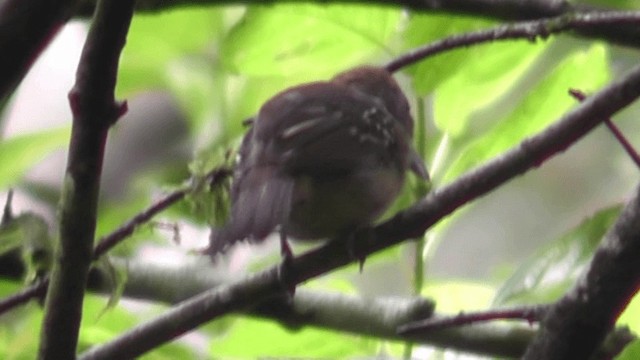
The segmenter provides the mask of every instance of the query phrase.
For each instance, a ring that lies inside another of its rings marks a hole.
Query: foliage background
[[[469,16],[411,14],[398,9],[342,5],[282,5],[263,7],[195,7],[135,16],[122,59],[117,89],[119,97],[132,99],[132,112],[116,124],[109,142],[97,234],[102,236],[145,207],[153,197],[181,183],[192,172],[201,172],[221,162],[243,133],[241,121],[252,115],[267,98],[288,86],[327,77],[361,63],[382,64],[409,49],[452,34],[488,27],[498,22]],[[473,204],[427,234],[425,281],[418,293],[436,298],[439,311],[471,310],[494,305],[553,301],[567,289],[616,215],[617,205],[631,190],[638,174],[611,135],[602,127],[563,155]],[[569,87],[592,93],[636,62],[638,52],[600,42],[563,35],[539,42],[510,41],[457,50],[426,60],[398,75],[425,128],[415,138],[425,140],[423,150],[435,188],[505,150],[557,119],[576,103],[566,92]],[[44,126],[23,133],[12,124],[32,121],[18,118],[16,106],[39,107],[38,97],[19,105],[20,94],[4,111],[0,149],[0,190],[17,189],[20,210],[36,212],[0,234],[4,251],[26,246],[19,240],[31,235],[30,248],[44,246],[56,232],[53,225],[63,165],[43,167],[68,143],[68,123],[47,130]],[[295,332],[267,321],[229,316],[199,329],[198,333],[149,353],[146,358],[295,356],[330,357],[370,356],[382,353],[401,357],[403,345],[311,328]],[[212,204],[194,199],[164,214],[157,224],[141,228],[112,254],[165,261],[168,265],[193,261],[192,250],[206,242]],[[415,246],[406,244],[369,259],[361,275],[354,265],[308,284],[315,288],[374,296],[407,296],[416,291],[413,269]],[[102,342],[161,311],[163,305],[124,301],[107,310],[107,297],[87,297],[80,341],[83,348]],[[35,302],[0,319],[0,357],[8,359],[32,358],[36,351],[42,313]],[[240,248],[214,271],[250,271],[278,261],[277,248],[271,245]],[[618,116],[617,123],[636,145],[640,143],[637,105]],[[48,88],[49,74],[41,69],[40,78],[32,81],[48,90],[65,105],[65,89]],[[418,190],[413,179],[391,213],[410,204]],[[632,304],[621,320],[637,332],[637,306]],[[27,234],[29,221],[47,220],[48,233]],[[19,280],[0,281],[0,295],[10,294],[20,288]],[[639,8],[637,1],[609,1],[607,7]],[[178,223],[182,245],[174,243],[175,234],[162,225]],[[82,22],[70,25],[82,33]]]

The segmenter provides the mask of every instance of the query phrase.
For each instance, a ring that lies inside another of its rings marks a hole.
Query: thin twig
[[[459,314],[451,316],[443,316],[433,317],[423,320],[402,325],[397,329],[398,333],[403,335],[416,334],[422,334],[447,328],[463,326],[484,322],[499,320],[521,320],[530,323],[539,322],[548,309],[548,305],[533,305],[503,309],[491,309],[483,311],[473,312],[462,312]]]
[[[182,199],[192,190],[192,186],[189,185],[172,192],[154,203],[136,215],[111,233],[99,239],[98,243],[94,249],[93,259],[96,260],[114,247],[133,233],[137,227],[146,223],[156,215]],[[44,296],[50,279],[48,277],[39,282],[29,286],[17,293],[6,297],[0,300],[0,316],[15,307],[23,304],[34,298]],[[231,170],[225,167],[220,167],[213,170],[204,176],[204,180],[212,187],[220,186],[225,179],[231,174]]]
[[[4,313],[35,298],[43,298],[46,293],[46,289],[49,281],[48,278],[37,283],[23,289],[16,293],[6,297],[0,301],[0,314]]]
[[[82,355],[80,359],[107,359],[135,357],[221,315],[242,310],[277,296],[285,296],[290,285],[298,284],[353,262],[353,253],[366,256],[424,233],[430,227],[462,206],[484,195],[524,172],[539,166],[550,157],[564,150],[599,124],[604,118],[613,114],[628,105],[640,95],[640,65],[620,80],[606,87],[540,133],[524,141],[501,156],[464,175],[445,187],[433,191],[423,200],[373,229],[353,235],[356,241],[347,242],[344,238],[334,239],[323,246],[291,260],[285,268],[274,267],[249,277],[205,292],[179,304],[155,319],[139,325],[106,344],[94,347]],[[282,284],[282,279],[290,280],[289,284]],[[280,271],[290,271],[284,276]]]
[[[579,13],[564,15],[548,19],[519,22],[510,24],[500,25],[493,28],[451,36],[429,44],[423,47],[412,50],[388,63],[386,67],[390,72],[394,72],[407,66],[412,65],[428,56],[450,49],[490,42],[501,39],[525,39],[533,42],[538,38],[545,39],[551,35],[573,29],[579,29],[612,24],[631,24],[640,25],[640,11],[617,11],[615,12]]]
[[[633,146],[624,135],[612,121],[610,118],[606,118],[604,122],[608,128],[610,130],[627,153],[634,162],[639,169],[640,167],[640,156]],[[582,91],[575,89],[570,89],[569,92],[573,97],[582,102],[586,99],[586,95]]]
[[[93,257],[95,261],[100,257],[134,232],[137,227],[149,221],[152,217],[177,202],[181,200],[193,189],[190,185],[169,194],[132,218],[118,229],[99,240],[99,244],[95,247]],[[219,167],[208,173],[204,178],[207,183],[212,187],[217,187],[231,174],[231,170],[225,167]]]

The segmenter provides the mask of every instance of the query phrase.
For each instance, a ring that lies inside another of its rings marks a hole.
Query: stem
[[[76,76],[76,83],[68,95],[73,115],[73,122],[66,174],[60,205],[60,239],[55,250],[53,264],[46,301],[38,359],[75,359],[85,286],[92,258],[100,178],[106,140],[109,127],[126,111],[126,104],[117,104],[114,98],[118,61],[133,13],[134,0],[101,0],[98,4],[92,25],[85,44]]]

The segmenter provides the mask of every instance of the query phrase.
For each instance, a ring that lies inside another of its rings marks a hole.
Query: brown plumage
[[[284,90],[266,102],[256,116],[240,147],[231,192],[231,207],[230,218],[225,226],[212,232],[209,253],[216,254],[239,240],[260,241],[275,230],[299,240],[312,240],[329,238],[371,225],[393,201],[401,190],[407,170],[411,170],[424,179],[428,177],[424,164],[411,145],[413,123],[408,102],[397,83],[384,68],[365,66],[339,74],[330,81],[308,83]]]

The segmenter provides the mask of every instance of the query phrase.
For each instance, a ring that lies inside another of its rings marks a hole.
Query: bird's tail
[[[259,242],[263,240],[289,217],[290,213],[294,187],[294,182],[292,178],[278,175],[274,168],[252,168],[237,180],[241,183],[236,187],[237,191],[233,192],[231,198],[232,206],[228,222],[224,227],[212,230],[210,238],[210,245],[206,252],[213,256],[224,251],[230,246],[239,241],[246,240],[254,242]]]

